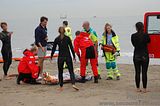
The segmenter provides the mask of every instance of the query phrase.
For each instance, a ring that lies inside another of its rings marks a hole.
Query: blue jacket
[[[43,28],[40,24],[35,30],[35,44],[39,47],[38,43],[41,43],[42,47],[48,46],[47,45],[47,39],[46,41],[47,35],[47,28]]]

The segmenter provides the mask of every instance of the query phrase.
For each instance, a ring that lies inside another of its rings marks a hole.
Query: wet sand
[[[121,64],[118,65],[120,70],[122,74],[121,79],[120,81],[112,80],[114,81],[109,81],[105,80],[106,78],[106,73],[105,64],[100,64],[100,68],[102,69],[102,79],[98,81],[100,82],[98,84],[94,84],[92,80],[84,84],[76,83],[76,85],[81,89],[78,92],[73,90],[71,84],[65,84],[64,86],[64,90],[63,92],[59,92],[56,90],[60,87],[57,85],[30,85],[26,84],[22,85],[17,85],[16,82],[16,77],[11,80],[4,80],[0,81],[0,106],[160,106],[160,66],[157,66],[153,65],[149,67],[148,78],[148,90],[149,88],[150,92],[144,94],[142,93],[137,93],[135,88],[134,77],[134,69],[133,65]],[[57,64],[55,63],[51,64],[48,60],[46,60],[44,70],[49,72],[53,74],[57,74]],[[17,66],[18,62],[13,62],[13,63],[9,71],[9,74],[13,74],[17,73]],[[0,64],[0,70],[1,68],[0,76],[2,76],[3,75],[2,70],[2,64]],[[75,64],[75,68],[79,67],[79,63]],[[91,70],[89,66],[88,70]]]

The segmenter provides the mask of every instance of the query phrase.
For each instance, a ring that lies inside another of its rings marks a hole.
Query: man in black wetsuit
[[[65,31],[64,27],[60,27],[59,30],[60,35],[55,39],[54,44],[52,49],[51,58],[51,60],[58,44],[59,50],[58,63],[59,77],[60,91],[64,90],[63,89],[63,66],[65,61],[66,63],[69,71],[72,84],[72,86],[75,90],[79,90],[80,89],[76,87],[75,84],[75,77],[73,69],[73,65],[72,58],[70,53],[70,49],[71,50],[73,57],[74,61],[75,59],[75,54],[72,43],[70,38],[64,34],[65,32]]]
[[[7,22],[6,24],[6,22],[2,22],[1,24],[2,32],[0,32],[0,39],[2,42],[2,47],[1,51],[4,63],[3,66],[4,75],[4,79],[10,79],[7,75],[9,68],[12,62],[12,57],[11,42],[11,34],[12,36],[13,32],[8,32]]]

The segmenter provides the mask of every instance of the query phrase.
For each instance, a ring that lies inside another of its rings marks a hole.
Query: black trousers
[[[32,78],[32,74],[19,73],[17,80],[17,83],[20,83],[20,81],[24,81],[26,83],[32,83],[36,81],[36,79]]]
[[[142,71],[142,78],[143,88],[147,88],[147,74],[149,63],[149,57],[147,57],[146,61],[139,61],[135,59],[133,59],[134,63],[135,71],[135,79],[136,87],[139,88],[140,88],[140,78],[141,80],[140,76]]]
[[[12,62],[12,52],[10,51],[6,51],[2,50],[2,55],[4,63],[3,66],[4,75],[7,75],[9,68]]]
[[[60,87],[63,87],[63,70],[64,62],[66,62],[68,69],[70,74],[71,82],[74,86],[75,82],[75,77],[73,69],[73,65],[72,58],[70,57],[58,57],[58,71],[59,81]]]

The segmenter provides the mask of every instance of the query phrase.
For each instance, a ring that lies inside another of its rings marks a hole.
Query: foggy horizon
[[[143,0],[118,0],[120,1],[114,0],[77,0],[79,1],[73,0],[26,0],[16,0],[12,1],[8,0],[0,0],[0,8],[1,6],[0,13],[1,13],[0,17],[0,21],[2,20],[9,19],[34,18],[42,16],[46,16],[52,18],[60,18],[58,17],[67,15],[68,18],[86,18],[95,16],[99,17],[114,16],[142,16],[145,12],[150,11],[159,11],[159,7],[160,1],[158,0],[153,0],[149,1]]]

